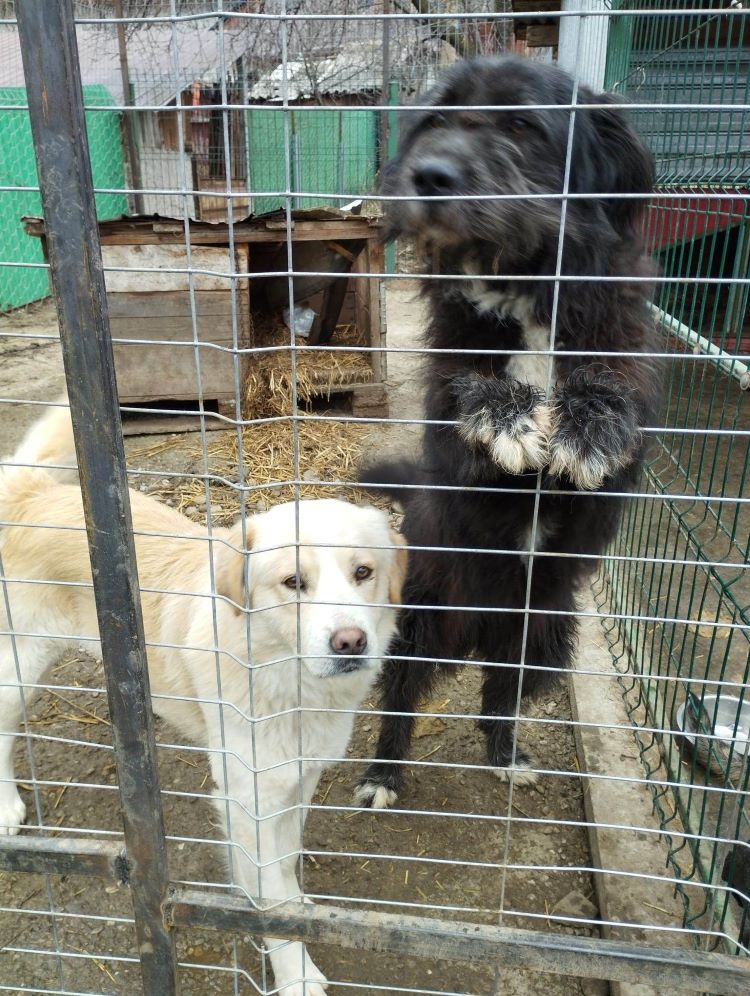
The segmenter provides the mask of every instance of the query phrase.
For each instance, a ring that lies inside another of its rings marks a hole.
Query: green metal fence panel
[[[610,622],[608,636],[634,726],[661,731],[637,736],[641,757],[652,779],[654,803],[667,839],[671,869],[683,883],[684,924],[724,930],[728,948],[750,928],[750,918],[731,899],[725,883],[737,855],[722,842],[727,839],[750,841],[749,763],[712,752],[711,774],[685,752],[685,742],[670,734],[690,694],[703,703],[713,723],[718,701],[746,700],[750,672],[750,509],[744,504],[750,467],[750,410],[748,406],[750,335],[747,276],[750,272],[750,72],[750,18],[693,13],[688,0],[666,4],[637,0],[617,4],[617,10],[674,9],[669,16],[615,18],[610,25],[606,85],[635,103],[656,106],[632,111],[637,126],[651,146],[656,161],[658,194],[674,196],[653,200],[647,220],[648,241],[660,273],[670,279],[658,286],[653,309],[672,359],[667,364],[663,428],[642,486],[647,498],[629,502],[613,554],[633,561],[609,560],[600,576],[600,605],[635,618]],[[714,892],[688,888],[691,880],[716,884]],[[701,837],[685,838],[682,829]]]
[[[248,152],[251,192],[276,191],[287,188],[285,144],[288,140],[289,184],[293,191],[326,194],[339,194],[355,197],[374,189],[377,166],[377,113],[369,110],[307,110],[302,106],[286,112],[275,109],[253,109],[248,112]],[[291,207],[304,208],[320,206],[339,207],[342,201],[321,197],[294,196]],[[277,196],[255,196],[253,203],[254,213],[261,213],[283,207],[285,198]]]
[[[745,18],[733,18],[730,23],[719,15],[698,15],[690,13],[691,0],[673,0],[668,4],[676,13],[652,17],[616,17],[611,22],[604,86],[639,104],[654,103],[654,108],[634,110],[633,116],[641,134],[649,143],[656,158],[657,184],[741,184],[750,181],[750,146],[747,140],[750,114],[745,108],[750,92],[750,41]],[[633,0],[615,5],[615,9],[647,10],[663,6],[650,0]],[[683,104],[720,105],[718,109],[706,108],[684,109]]]
[[[274,109],[251,109],[247,114],[248,172],[251,192],[279,191],[287,188],[285,157],[284,152],[287,126],[291,133],[291,125],[286,126],[285,119],[291,117],[291,112],[284,112]],[[252,207],[253,213],[264,213],[284,206],[284,199],[277,196],[261,196],[253,196]]]
[[[36,187],[38,183],[28,111],[19,107],[26,104],[25,88],[0,88],[0,187]],[[42,264],[43,259],[39,240],[25,235],[21,221],[23,215],[41,215],[41,201],[36,190],[0,190],[0,259],[5,263]],[[86,115],[94,181],[96,188],[123,189],[125,184],[119,115],[116,111],[90,111]],[[49,294],[47,270],[38,266],[9,266],[0,264],[0,311],[22,306]],[[114,218],[128,211],[127,197],[118,193],[98,193],[96,197],[97,214],[101,220]],[[87,104],[101,106],[114,104],[113,99],[104,86],[84,86],[84,98]]]

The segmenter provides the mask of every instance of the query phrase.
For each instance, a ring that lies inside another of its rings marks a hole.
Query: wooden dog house
[[[189,223],[189,250],[182,221],[157,217],[140,217],[100,223],[100,231],[120,401],[123,406],[165,401],[213,403],[234,413],[237,371],[242,385],[251,366],[254,341],[253,314],[279,315],[289,303],[287,220],[282,211],[232,224]],[[341,211],[316,209],[293,211],[291,222],[294,303],[312,308],[317,315],[306,346],[327,345],[337,324],[355,325],[361,342],[376,349],[367,355],[373,372],[366,382],[333,386],[332,392],[349,396],[353,414],[387,415],[385,386],[385,335],[381,320],[380,283],[375,275],[383,272],[383,252],[377,220]],[[26,232],[44,239],[44,222],[39,218],[26,218]]]

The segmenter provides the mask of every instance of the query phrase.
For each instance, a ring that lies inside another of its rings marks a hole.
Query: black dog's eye
[[[441,128],[447,126],[447,119],[445,114],[440,113],[436,113],[431,115],[427,122],[430,128]]]
[[[509,124],[509,129],[515,134],[521,134],[529,129],[529,122],[524,118],[516,116],[510,119]]]
[[[305,591],[306,587],[304,580],[300,578],[295,574],[284,579],[282,583],[283,585],[291,590],[297,590],[299,580],[299,591]]]
[[[374,570],[370,567],[365,565],[361,565],[356,568],[354,575],[355,579],[359,582],[366,580],[372,576]]]
[[[462,127],[470,130],[484,128],[488,127],[492,122],[488,115],[479,111],[462,111],[457,116],[458,122]]]

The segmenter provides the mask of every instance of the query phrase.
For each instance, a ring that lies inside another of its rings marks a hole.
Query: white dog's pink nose
[[[352,627],[350,628],[343,628],[334,632],[330,639],[330,646],[332,651],[338,655],[354,656],[363,654],[367,646],[367,637],[364,631],[359,628]]]

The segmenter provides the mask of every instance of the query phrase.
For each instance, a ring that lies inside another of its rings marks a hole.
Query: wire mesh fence
[[[637,557],[683,559],[682,565],[652,562],[634,574],[621,566],[612,571],[610,594],[634,611],[652,614],[662,600],[679,607],[695,624],[652,627],[643,623],[611,642],[617,656],[646,679],[627,700],[634,719],[642,709],[656,728],[673,729],[677,713],[691,693],[720,710],[722,694],[740,696],[747,681],[747,596],[744,570],[748,549],[747,523],[742,502],[713,503],[712,496],[742,499],[747,468],[746,409],[748,330],[747,291],[747,183],[749,175],[747,132],[748,82],[745,18],[728,23],[720,12],[695,14],[687,3],[674,14],[631,23],[624,18],[613,27],[608,60],[608,85],[634,102],[652,104],[634,114],[656,157],[657,191],[668,196],[653,203],[648,226],[650,248],[667,280],[655,300],[666,341],[676,353],[692,350],[715,357],[715,366],[689,366],[676,359],[669,365],[661,447],[649,469],[647,489],[667,500],[656,514],[648,502],[631,506],[621,535],[622,551]],[[722,826],[743,840],[748,832],[746,808],[735,809],[723,798],[711,800],[700,790],[706,781],[684,766],[674,740],[657,735],[640,742],[648,772],[681,783],[663,806],[664,789],[656,789],[657,806],[665,830],[677,818],[702,834],[707,828],[719,838]],[[733,855],[719,842],[686,850],[681,842],[669,848],[670,858],[683,875],[717,882],[731,872]],[[711,916],[721,923],[727,915],[746,916],[722,896],[712,912],[703,898],[684,894],[686,924]],[[653,4],[623,4],[619,9],[653,9]],[[741,624],[737,630],[720,625],[731,620]],[[690,437],[668,429],[694,429]],[[670,496],[678,493],[691,499],[673,501]]]
[[[320,994],[319,965],[332,991],[590,996],[594,978],[627,990],[746,992],[749,894],[747,524],[748,16],[739,5],[229,0],[73,3],[97,224],[84,212],[80,243],[60,222],[86,202],[60,157],[37,135],[43,213],[27,107],[43,106],[52,69],[26,71],[15,13],[34,4],[1,4],[0,618],[2,757],[13,751],[25,828],[1,838],[0,991]],[[642,474],[595,483],[546,471],[549,462],[500,479],[422,478],[391,501],[356,482],[373,455],[410,455],[442,417],[435,412],[441,363],[464,362],[493,374],[505,365],[557,403],[564,363],[659,363],[662,400],[642,435],[650,442]],[[418,191],[424,211],[437,195],[459,234],[472,213],[516,210],[490,258],[402,237],[397,260],[383,254],[388,226],[408,231],[415,193],[404,195],[383,167],[414,140],[410,122],[436,143],[460,114],[452,148],[480,140],[488,120],[559,137],[535,159],[558,175],[504,188],[500,165],[480,189]],[[586,85],[629,99],[630,116],[656,160],[645,245],[657,268],[600,270],[568,256],[583,230],[593,246],[630,202],[646,203],[634,180],[628,189],[597,151],[577,152],[603,102]],[[367,680],[357,694],[352,677],[321,678],[339,653],[329,641],[368,638],[369,648],[342,658],[386,656],[378,641],[402,606],[400,640],[389,649],[421,678],[410,752],[390,758],[402,777],[378,783],[370,768],[395,699]],[[522,53],[528,65],[560,63],[574,77],[566,96],[524,88],[472,92],[468,100],[430,89],[461,59]],[[574,299],[627,282],[659,336],[630,347],[604,331],[577,344],[566,338]],[[347,567],[385,573],[405,533],[411,564],[436,564],[453,585],[433,603],[408,582],[366,597],[369,575],[338,587],[337,555],[357,558]],[[133,539],[142,595],[130,589],[133,658],[106,632],[113,613],[128,614],[127,549],[96,538],[120,528]],[[154,749],[139,734],[138,604],[142,605],[156,724]],[[424,338],[470,300],[471,327],[497,322],[491,337],[459,344]],[[70,431],[53,419],[67,382],[87,514],[62,512],[74,482]],[[492,682],[545,669],[558,677],[533,698],[513,693],[492,709]],[[473,520],[490,492],[527,511],[518,529],[495,521],[483,539]],[[130,511],[120,521],[121,463],[103,454],[116,443],[113,368],[122,407]],[[452,507],[458,538],[447,542],[419,503],[438,495],[466,503]],[[420,610],[447,620],[436,643],[403,649]],[[549,309],[536,326],[518,304],[533,283],[550,288]],[[0,817],[20,825],[11,765],[0,774]],[[621,521],[600,565],[593,535],[621,498]],[[353,541],[350,504],[373,503],[380,512]],[[13,503],[15,480],[42,487],[32,511]],[[310,500],[343,499],[329,521],[307,519]],[[508,754],[487,753],[497,717],[507,717]],[[547,217],[549,258],[534,255],[534,220]],[[545,602],[539,590],[559,575],[578,587],[577,600],[558,586]],[[51,268],[59,322],[51,303],[11,310],[46,295]],[[454,676],[433,684],[435,662],[457,664]],[[450,286],[436,317],[423,298]],[[18,449],[29,427],[46,415],[48,427]],[[105,293],[111,356],[96,295]],[[497,563],[508,590],[492,591]]]

